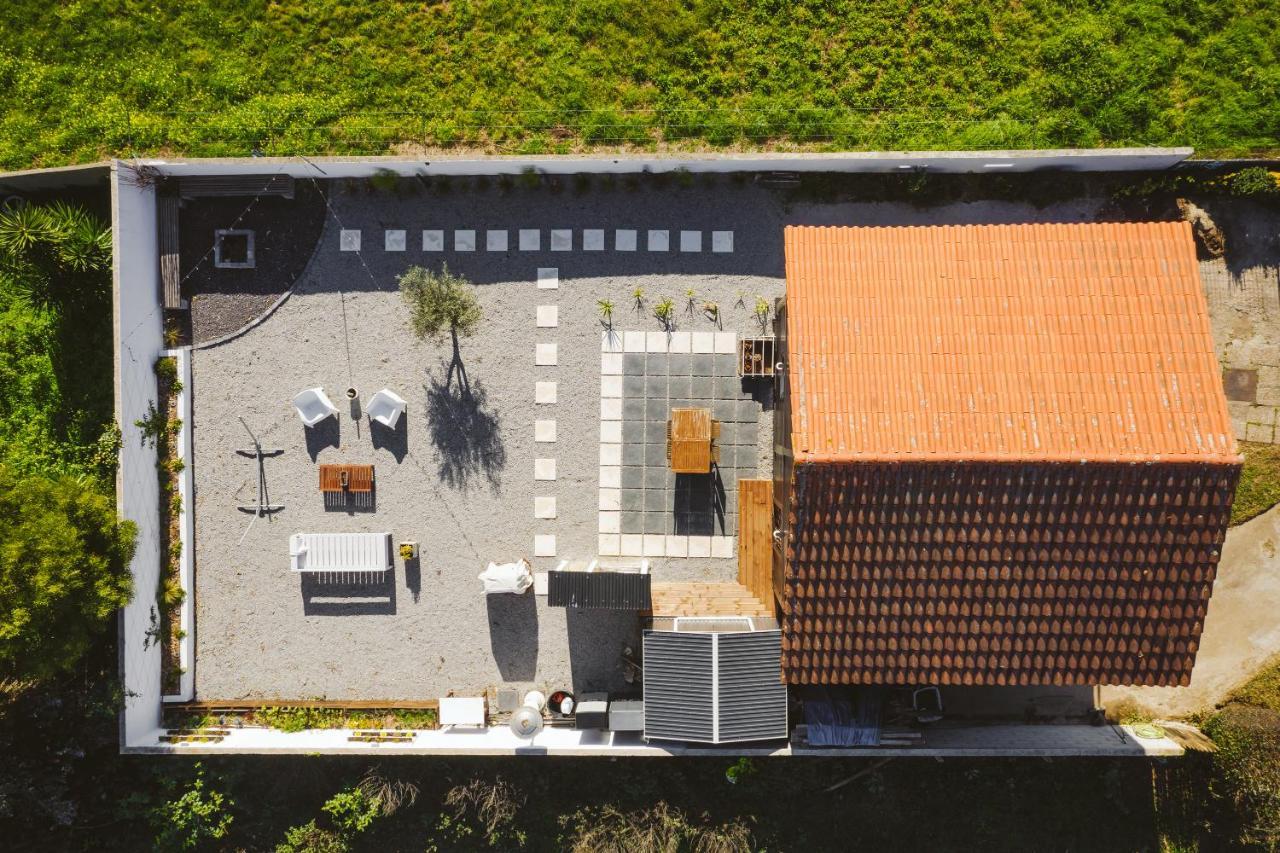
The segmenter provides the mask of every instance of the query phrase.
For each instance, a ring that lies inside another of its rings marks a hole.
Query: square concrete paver
[[[557,381],[537,381],[535,384],[535,404],[548,405],[557,404],[558,392]]]
[[[539,305],[536,310],[536,326],[539,328],[553,328],[558,326],[558,306],[554,305]]]
[[[712,231],[712,253],[732,253],[734,248],[734,231]]]
[[[390,252],[404,252],[406,249],[406,230],[398,229],[386,230],[384,234],[384,250]]]
[[[475,230],[464,229],[454,231],[454,250],[460,252],[470,252],[475,251],[476,245],[476,234]]]
[[[534,465],[534,479],[540,481],[552,481],[556,480],[556,460],[553,458],[540,458],[535,458]]]
[[[340,232],[339,247],[341,252],[359,252],[361,248],[361,231],[358,229],[342,229]]]
[[[549,343],[540,343],[536,344],[535,353],[535,366],[556,366],[558,362],[558,345],[553,342]]]
[[[619,229],[615,231],[615,250],[622,252],[632,252],[636,251],[637,245],[637,232],[633,229]]]
[[[554,252],[564,252],[571,251],[573,246],[573,233],[572,229],[553,229],[550,233],[550,250]]]
[[[544,520],[556,518],[557,512],[556,498],[553,496],[536,496],[534,500],[534,514],[536,518]]]
[[[422,230],[422,250],[428,252],[443,252],[445,247],[444,234],[443,230]]]
[[[540,251],[540,230],[536,229],[520,229],[518,233],[518,246],[521,251]]]
[[[557,432],[556,421],[553,419],[541,419],[535,421],[535,442],[542,443],[555,443],[557,436]]]
[[[486,233],[486,250],[492,252],[505,252],[508,248],[508,232],[505,230],[488,230]]]
[[[694,230],[682,230],[680,233],[680,240],[679,247],[681,252],[690,253],[697,253],[702,251],[702,232]]]
[[[559,272],[558,268],[537,268],[537,287],[540,289],[557,289],[559,286]]]
[[[649,230],[647,236],[647,249],[651,252],[665,252],[669,250],[669,231],[665,230]]]
[[[541,534],[535,535],[534,542],[534,557],[552,557],[556,556],[556,537],[551,534]]]
[[[582,236],[582,247],[584,251],[603,251],[605,247],[604,244],[604,230],[600,229],[584,229]]]

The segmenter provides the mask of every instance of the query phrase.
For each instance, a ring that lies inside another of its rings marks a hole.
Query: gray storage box
[[[644,704],[642,700],[619,700],[610,703],[608,713],[608,729],[615,732],[626,731],[644,731]]]

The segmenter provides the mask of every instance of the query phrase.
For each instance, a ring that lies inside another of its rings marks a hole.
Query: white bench
[[[384,572],[392,568],[391,543],[391,533],[295,533],[289,539],[291,570],[295,572]]]

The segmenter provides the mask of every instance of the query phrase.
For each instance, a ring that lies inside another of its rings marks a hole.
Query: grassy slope
[[[52,165],[120,152],[177,150],[201,155],[335,151],[380,152],[399,141],[537,151],[616,143],[719,145],[807,144],[877,149],[1184,144],[1224,153],[1280,146],[1279,1],[1269,0],[1098,0],[1087,7],[1065,0],[980,4],[947,0],[774,0],[744,4],[718,0],[554,0],[368,4],[341,0],[195,0],[182,4],[92,0],[71,4],[13,0],[0,7],[0,166]]]
[[[1255,517],[1280,502],[1280,445],[1241,442],[1241,451],[1245,459],[1232,510],[1231,524],[1239,524]]]

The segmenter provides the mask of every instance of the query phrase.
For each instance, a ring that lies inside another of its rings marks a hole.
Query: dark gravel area
[[[322,186],[310,181],[297,181],[293,200],[267,195],[254,201],[251,197],[188,199],[180,212],[180,244],[184,295],[190,300],[193,343],[197,345],[237,331],[270,307],[301,275],[313,254],[324,224],[326,212]],[[255,231],[255,269],[221,269],[214,267],[214,231],[233,228]]]

